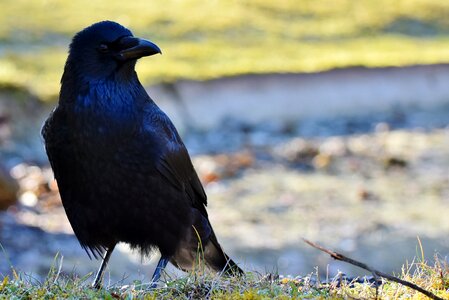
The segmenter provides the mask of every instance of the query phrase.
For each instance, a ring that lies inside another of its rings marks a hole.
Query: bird
[[[208,269],[232,276],[243,275],[244,271],[226,254],[219,243],[209,220],[207,210],[207,196],[193,165],[187,149],[173,123],[148,94],[138,79],[135,66],[138,59],[162,53],[159,47],[151,41],[135,37],[129,29],[113,21],[102,21],[90,25],[73,36],[61,80],[59,101],[42,126],[41,132],[46,152],[58,186],[62,203],[75,235],[89,257],[102,260],[92,286],[101,289],[103,275],[114,248],[119,243],[126,243],[146,257],[158,249],[161,255],[151,280],[152,286],[156,285],[168,261],[183,271],[193,270],[201,257]]]

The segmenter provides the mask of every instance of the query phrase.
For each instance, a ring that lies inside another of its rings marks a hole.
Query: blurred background
[[[107,19],[116,21],[131,29],[135,35],[152,40],[162,48],[163,55],[142,59],[137,66],[137,72],[152,98],[165,110],[180,130],[208,194],[210,219],[224,248],[248,270],[296,276],[318,271],[323,276],[336,274],[339,270],[353,276],[364,273],[335,261],[302,243],[303,236],[387,272],[400,272],[402,265],[415,259],[432,261],[435,254],[445,259],[449,251],[449,2],[444,0],[340,0],[328,1],[306,0],[265,0],[217,1],[182,0],[122,1],[2,0],[0,14],[0,231],[0,275],[11,274],[11,266],[37,280],[46,275],[57,253],[64,257],[63,272],[83,276],[97,269],[99,262],[89,260],[77,242],[65,216],[39,134],[41,124],[58,100],[59,84],[71,36],[94,22]],[[110,283],[149,280],[151,265],[157,258],[145,261],[122,245],[113,255],[109,269]]]

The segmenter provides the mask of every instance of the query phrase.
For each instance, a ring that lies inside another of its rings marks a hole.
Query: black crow
[[[102,275],[115,245],[123,241],[146,256],[155,248],[161,252],[161,258],[151,280],[153,284],[157,283],[161,272],[169,261],[182,270],[192,270],[199,255],[211,269],[229,274],[243,274],[242,270],[227,256],[218,242],[208,218],[206,194],[192,164],[188,152],[172,122],[147,94],[140,82],[135,71],[136,60],[142,57],[161,53],[160,49],[152,42],[134,37],[130,30],[113,21],[102,21],[86,28],[75,35],[72,41],[62,77],[59,102],[43,126],[42,132],[48,157],[58,184],[62,202],[71,225],[81,245],[90,256],[104,258],[92,286],[99,288],[101,284]]]

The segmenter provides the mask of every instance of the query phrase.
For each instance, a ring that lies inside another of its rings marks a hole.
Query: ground
[[[285,125],[277,124],[249,127],[237,124],[205,133],[197,132],[185,136],[186,143],[192,154],[194,164],[205,185],[209,198],[210,217],[220,240],[229,253],[247,269],[293,276],[315,272],[316,265],[323,276],[336,274],[340,270],[352,275],[364,274],[358,270],[336,262],[304,244],[300,238],[307,238],[364,261],[387,272],[399,272],[405,261],[422,256],[417,249],[418,235],[423,245],[425,258],[431,260],[437,251],[442,258],[447,255],[447,242],[449,203],[448,165],[449,147],[447,120],[449,112],[446,106],[430,111],[399,111],[381,116],[364,116],[355,118],[318,120]],[[22,164],[12,169],[12,174],[18,179],[24,191],[19,206],[8,213],[11,226],[3,245],[11,257],[12,263],[20,269],[45,274],[57,251],[64,255],[66,272],[70,272],[74,264],[81,275],[95,270],[97,262],[89,262],[73,236],[67,235],[71,230],[57,196],[57,188],[48,167],[27,166]],[[138,256],[129,257],[128,250],[120,248],[112,259],[111,275],[114,280],[138,278],[147,278],[151,273],[147,267],[141,265]],[[28,229],[22,225],[37,226],[42,229],[31,229],[33,247],[25,247],[13,233],[20,229],[26,233]],[[216,152],[216,140],[222,143],[221,152]],[[36,262],[35,255],[42,257]],[[225,145],[232,147],[230,152]],[[15,225],[11,218],[20,224]]]

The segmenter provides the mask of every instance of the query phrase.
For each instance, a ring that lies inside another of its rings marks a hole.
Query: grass
[[[84,0],[77,1],[49,0],[32,1],[19,0],[15,1],[3,1],[0,16],[0,86],[12,86],[25,88],[43,99],[54,99],[58,92],[60,78],[69,42],[74,33],[94,22],[105,19],[115,20],[131,28],[135,34],[152,40],[162,47],[164,55],[144,60],[138,65],[138,71],[144,83],[168,82],[180,79],[205,79],[252,73],[295,72],[314,72],[334,68],[353,66],[367,66],[372,67],[449,62],[449,2],[438,0],[363,0],[359,1],[345,0],[328,1],[305,0],[248,0],[244,1],[228,0],[201,1],[197,0],[112,1]]]
[[[372,285],[365,283],[344,283],[339,285],[335,279],[327,283],[316,282],[313,275],[302,277],[290,278],[268,274],[263,276],[259,274],[249,272],[242,278],[227,278],[202,272],[190,273],[183,277],[174,279],[166,276],[165,281],[160,287],[153,289],[148,289],[148,284],[137,281],[125,286],[115,285],[99,290],[90,288],[91,274],[80,278],[73,275],[69,276],[60,274],[61,267],[54,264],[43,283],[24,274],[19,274],[13,270],[11,278],[7,275],[0,280],[0,299],[60,299],[64,298],[75,299],[174,299],[263,299],[369,299],[375,298],[376,290]],[[434,265],[430,265],[423,261],[404,265],[400,278],[414,283],[444,299],[449,299],[449,266],[436,256]],[[384,281],[378,290],[378,296],[382,299],[427,299],[424,295],[396,283]]]

